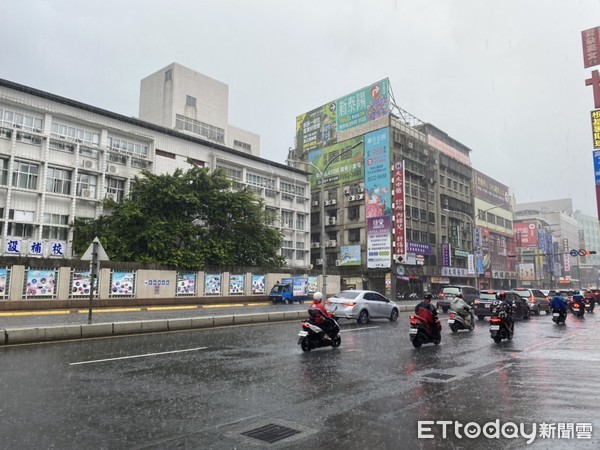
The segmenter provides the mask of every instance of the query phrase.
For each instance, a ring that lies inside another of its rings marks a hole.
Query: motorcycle
[[[595,300],[592,298],[584,298],[585,310],[585,311],[589,313],[593,313],[595,306]]]
[[[411,342],[415,348],[420,348],[422,344],[432,342],[437,346],[441,341],[441,324],[439,319],[433,317],[432,313],[426,309],[420,308],[417,314],[410,316],[410,323],[409,334]]]
[[[472,331],[475,327],[475,320],[472,311],[469,311],[470,323],[468,323],[464,314],[455,311],[451,311],[449,315],[448,324],[452,332],[455,333],[459,330],[467,330]]]
[[[563,324],[565,324],[566,320],[566,315],[561,308],[554,308],[552,311],[552,321],[558,325]]]
[[[303,352],[309,352],[313,349],[323,347],[330,347],[335,348],[339,347],[341,343],[340,328],[338,322],[332,318],[324,320],[330,320],[330,329],[329,334],[322,328],[316,324],[316,315],[313,311],[309,310],[309,319],[301,321],[302,330],[298,334],[298,345],[300,345]]]
[[[575,317],[583,317],[585,313],[585,306],[583,300],[577,299],[573,299],[571,302],[571,311]]]
[[[497,315],[490,317],[490,331],[491,337],[496,343],[500,343],[502,339],[506,339],[511,340],[513,336],[514,330],[511,328],[515,327],[513,322],[513,327],[509,327],[509,323],[507,320],[507,312],[502,311]]]

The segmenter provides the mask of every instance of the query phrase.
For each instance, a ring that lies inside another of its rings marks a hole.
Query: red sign
[[[584,67],[587,68],[600,64],[600,56],[599,52],[600,48],[600,27],[596,27],[581,32],[582,36],[582,40],[584,61]]]
[[[524,247],[537,246],[538,236],[537,228],[535,223],[513,223],[513,229],[515,233],[516,247]]]
[[[403,256],[406,252],[406,239],[405,216],[405,197],[404,170],[404,166],[402,162],[397,162],[394,167],[393,176],[393,190],[394,212],[394,231],[395,253]]]

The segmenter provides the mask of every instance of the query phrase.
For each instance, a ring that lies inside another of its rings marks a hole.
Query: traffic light
[[[586,255],[594,254],[598,253],[595,251],[586,251]]]

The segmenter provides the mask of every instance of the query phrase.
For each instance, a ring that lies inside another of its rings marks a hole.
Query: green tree
[[[274,219],[265,208],[263,200],[246,190],[235,192],[230,189],[230,181],[223,172],[194,167],[184,172],[180,168],[172,174],[157,175],[145,170],[132,180],[130,198],[117,203],[110,200],[104,201],[109,213],[94,220],[74,220],[74,250],[81,255],[95,236],[99,237],[107,253],[112,260],[145,263],[159,263],[182,268],[199,269],[209,266],[247,266],[280,267],[284,260],[277,254],[282,242],[282,234],[269,225]]]

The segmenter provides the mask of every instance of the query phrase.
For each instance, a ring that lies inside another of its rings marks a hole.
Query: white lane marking
[[[97,363],[113,361],[146,357],[178,353],[195,351],[207,349],[209,347],[199,347],[197,348],[186,349],[180,350],[176,350],[164,352],[160,352],[128,356],[111,358],[95,360],[77,362],[69,363],[70,366]]]
[[[345,332],[349,332],[360,331],[369,330],[377,328],[379,328],[379,326],[372,326],[370,327],[358,328],[343,330],[340,331],[340,333]]]

